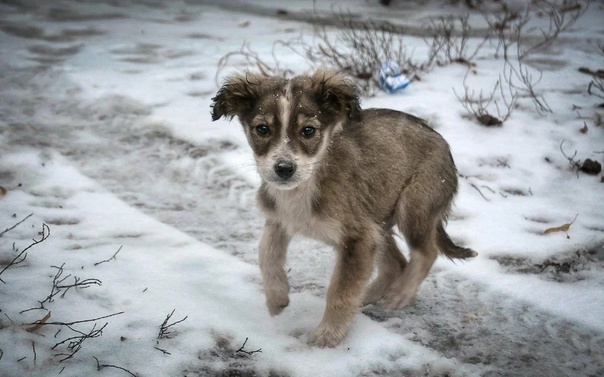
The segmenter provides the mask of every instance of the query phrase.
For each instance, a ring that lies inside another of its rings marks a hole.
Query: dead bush
[[[480,124],[488,127],[501,126],[509,118],[516,106],[519,96],[518,92],[511,83],[513,74],[512,70],[508,67],[495,83],[490,91],[486,93],[482,90],[477,91],[468,85],[468,77],[473,71],[469,69],[464,78],[463,85],[464,92],[460,95],[454,90],[455,95],[460,103],[464,108],[469,116]]]
[[[481,12],[483,17],[488,25],[491,32],[495,35],[497,44],[494,57],[498,57],[501,50],[504,59],[508,60],[510,49],[515,46],[518,51],[518,59],[522,60],[532,54],[547,48],[557,39],[561,32],[568,30],[586,11],[591,0],[583,2],[574,0],[561,2],[552,0],[536,0],[527,3],[526,7],[521,11],[511,9],[506,3],[502,3],[502,13]],[[538,25],[541,19],[546,19],[546,27]],[[539,33],[534,33],[535,29]]]
[[[430,66],[434,63],[440,66],[442,66],[454,63],[464,64],[468,66],[475,66],[474,59],[485,43],[488,41],[490,33],[486,33],[478,43],[473,47],[470,46],[469,42],[473,36],[473,31],[468,21],[469,15],[455,17],[454,16],[431,18],[428,27],[428,31],[431,38],[425,41],[430,47],[426,61],[426,65]]]
[[[314,38],[318,40],[317,45],[302,43],[302,50],[307,59],[315,65],[321,65],[333,67],[347,74],[356,81],[363,94],[370,95],[374,93],[379,86],[379,74],[381,66],[385,62],[392,61],[398,64],[402,73],[408,76],[412,80],[419,77],[421,73],[428,69],[427,62],[415,61],[407,48],[404,40],[405,36],[402,28],[387,22],[377,22],[370,20],[360,21],[345,13],[334,14],[337,21],[337,28],[335,32],[328,30],[325,26],[315,25]]]

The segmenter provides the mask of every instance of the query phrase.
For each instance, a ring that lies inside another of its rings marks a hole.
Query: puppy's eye
[[[263,124],[256,126],[255,129],[258,134],[262,136],[265,136],[269,134],[270,130],[268,126]]]
[[[315,134],[316,130],[314,127],[307,126],[302,129],[302,136],[306,138],[310,138],[311,137]]]

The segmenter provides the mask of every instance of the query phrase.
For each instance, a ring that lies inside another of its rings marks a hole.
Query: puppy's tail
[[[450,238],[446,232],[441,221],[441,223],[437,226],[437,239],[438,245],[442,253],[443,254],[450,259],[466,259],[476,257],[478,253],[468,248],[461,247],[456,245]]]

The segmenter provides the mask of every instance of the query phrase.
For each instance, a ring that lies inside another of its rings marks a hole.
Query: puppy
[[[301,234],[324,242],[337,250],[337,262],[328,288],[326,308],[322,320],[308,338],[308,344],[320,347],[335,347],[344,339],[360,306],[382,300],[387,308],[397,309],[409,304],[434,262],[439,251],[449,258],[469,258],[477,255],[474,251],[455,245],[444,230],[444,224],[458,186],[455,166],[447,142],[423,120],[402,112],[385,109],[361,109],[357,90],[342,74],[320,69],[311,76],[299,76],[290,80],[249,73],[231,76],[213,99],[212,119],[238,117],[252,150],[262,182],[257,195],[258,203],[267,218],[259,248],[259,261],[268,309],[272,316],[280,314],[288,304],[289,283],[284,267],[288,245],[293,235]],[[405,238],[411,253],[409,263],[397,247],[393,234],[395,224]],[[376,279],[366,288],[376,264],[378,271]]]

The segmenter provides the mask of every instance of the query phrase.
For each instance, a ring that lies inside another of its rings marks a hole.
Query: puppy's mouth
[[[290,190],[295,188],[303,181],[295,177],[284,179],[277,176],[271,176],[270,178],[265,180],[268,184],[275,188],[283,190]]]

